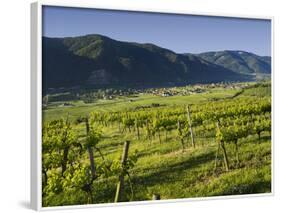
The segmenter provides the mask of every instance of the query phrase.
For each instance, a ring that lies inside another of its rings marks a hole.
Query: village
[[[195,94],[199,94],[203,93],[206,94],[210,92],[215,89],[242,89],[252,84],[250,83],[212,83],[210,84],[198,84],[190,85],[179,87],[173,87],[151,88],[114,88],[103,89],[85,90],[74,90],[66,92],[57,92],[52,94],[48,94],[43,97],[43,109],[46,109],[50,103],[59,103],[61,107],[69,107],[73,106],[72,101],[83,101],[84,104],[94,103],[99,100],[113,100],[118,99],[129,98],[129,102],[133,102],[136,97],[143,95],[150,95],[162,97],[181,96],[187,96]]]
[[[249,86],[250,83],[214,83],[210,84],[197,84],[190,86],[190,85],[182,87],[166,87],[160,88],[138,89],[127,89],[121,90],[107,89],[103,91],[103,95],[98,97],[100,97],[100,99],[109,100],[124,96],[127,97],[132,97],[144,94],[151,94],[157,96],[167,97],[172,96],[186,96],[194,94],[203,93],[208,93],[210,90],[215,88],[220,89],[242,89],[248,86]]]

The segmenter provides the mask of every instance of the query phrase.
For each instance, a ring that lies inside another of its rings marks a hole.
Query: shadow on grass
[[[197,167],[202,164],[204,164],[211,161],[215,159],[215,154],[214,152],[210,152],[208,153],[204,153],[196,156],[192,156],[188,159],[184,161],[182,161],[178,163],[168,165],[162,168],[158,168],[154,171],[147,170],[147,174],[144,174],[141,176],[133,178],[133,182],[134,186],[140,186],[138,187],[149,186],[157,185],[160,183],[162,184],[176,181],[177,178],[181,176],[180,174],[184,171]]]

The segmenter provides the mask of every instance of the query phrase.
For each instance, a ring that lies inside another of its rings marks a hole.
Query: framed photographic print
[[[32,180],[31,199],[33,209],[49,209],[160,202],[265,195],[271,195],[273,190],[272,143],[272,42],[272,17],[251,17],[229,16],[151,10],[99,7],[94,5],[84,6],[38,2],[31,5],[32,17],[32,62],[32,134],[31,155]]]

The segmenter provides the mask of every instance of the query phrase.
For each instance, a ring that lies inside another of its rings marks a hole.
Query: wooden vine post
[[[183,153],[185,148],[184,146],[184,142],[182,133],[180,120],[179,119],[177,124],[180,138],[182,149]]]
[[[222,148],[224,160],[225,168],[228,173],[229,170],[229,163],[227,155],[226,150],[224,143],[224,141],[220,140],[219,143],[220,147]],[[217,127],[219,131],[220,128],[219,121],[218,123],[217,121]]]
[[[121,116],[119,111],[118,116],[118,127],[120,133],[121,131]]]
[[[161,198],[160,199],[160,194],[153,194],[152,199],[153,200],[160,200]]]
[[[224,145],[224,141],[219,142],[221,143],[221,146],[223,151],[224,161],[226,169],[226,171],[229,171],[229,165],[228,158],[226,152],[225,146]]]
[[[218,156],[220,148],[220,143],[218,143],[218,145],[215,158],[214,169],[214,173],[216,171],[217,165]]]
[[[135,125],[137,132],[137,136],[138,140],[140,140],[140,136],[139,127],[139,121],[137,117],[135,121]]]
[[[114,202],[117,202],[124,201],[124,174],[123,171],[119,177],[119,183],[118,181],[115,197]],[[129,147],[130,141],[125,141],[123,151],[121,162],[122,167],[123,167],[127,164],[126,163],[128,156]]]
[[[87,144],[87,149],[89,156],[91,170],[92,178],[95,179],[96,177],[96,172],[94,158],[94,154],[92,146],[89,144]],[[90,130],[88,117],[87,116],[85,120],[86,126],[86,133],[87,137],[89,136]]]
[[[161,137],[160,128],[158,128],[158,136],[159,142],[161,145]]]
[[[189,129],[191,138],[191,142],[194,149],[195,148],[195,144],[194,137],[193,133],[191,120],[190,111],[190,107],[191,106],[187,105],[187,111],[188,119]]]

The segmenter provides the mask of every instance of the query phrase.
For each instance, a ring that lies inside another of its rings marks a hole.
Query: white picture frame
[[[46,1],[42,0],[31,4],[31,205],[32,209],[39,211],[40,210],[52,210],[67,209],[86,208],[110,206],[149,204],[163,202],[181,202],[202,200],[225,199],[262,196],[270,196],[274,195],[274,138],[271,139],[272,143],[272,165],[271,169],[272,173],[272,188],[271,193],[262,194],[226,196],[199,198],[190,198],[155,201],[144,201],[120,203],[114,204],[115,203],[101,204],[79,205],[71,206],[49,207],[42,207],[42,193],[41,186],[42,188],[41,165],[42,161],[41,158],[42,136],[42,85],[42,7],[45,6],[72,7],[100,9],[143,12],[166,13],[177,14],[196,15],[221,17],[240,18],[262,19],[271,20],[271,33],[272,37],[271,48],[271,52],[272,75],[271,73],[272,86],[274,83],[274,36],[274,17],[266,16],[248,16],[236,14],[223,14],[225,13],[216,14],[201,12],[197,12],[185,10],[158,10],[154,8],[124,7],[110,6],[87,1],[83,1],[75,3],[68,3],[57,1]],[[274,105],[273,92],[273,85],[272,88],[272,105]],[[274,125],[274,111],[272,111],[272,120]],[[272,137],[274,134],[274,130],[272,127]]]

